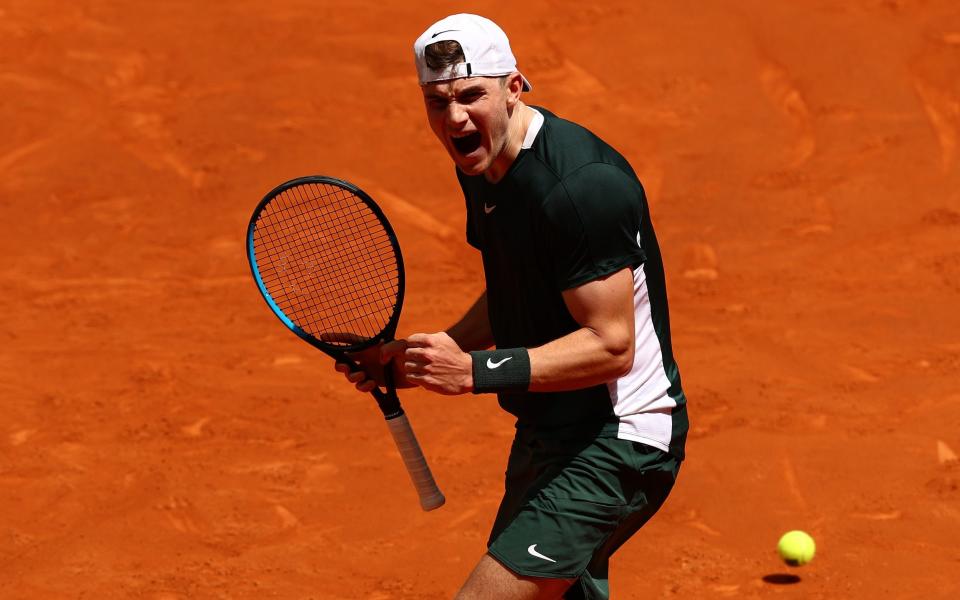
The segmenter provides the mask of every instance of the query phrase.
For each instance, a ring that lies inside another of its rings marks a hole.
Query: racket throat
[[[384,373],[384,379],[386,391],[377,390],[375,397],[380,409],[386,420],[396,419],[404,414],[395,387],[392,362],[386,366]]]

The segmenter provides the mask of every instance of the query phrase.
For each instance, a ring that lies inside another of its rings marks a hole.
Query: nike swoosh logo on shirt
[[[496,205],[490,206],[488,206],[485,202],[484,205],[484,210],[485,214],[489,214],[493,212],[493,211],[496,207]]]
[[[533,556],[539,558],[546,560],[550,562],[556,563],[557,561],[542,554],[536,551],[536,544],[532,544],[527,549],[528,553]]]
[[[495,363],[489,357],[486,363],[487,368],[491,369],[495,369],[497,368],[507,361],[512,359],[514,357],[510,356],[503,359]]]

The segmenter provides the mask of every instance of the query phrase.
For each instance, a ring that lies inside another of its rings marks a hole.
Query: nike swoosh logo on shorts
[[[490,206],[488,206],[485,202],[484,205],[484,210],[485,214],[489,214],[493,212],[493,211],[496,207],[496,205]]]
[[[495,369],[497,368],[507,361],[512,359],[514,357],[510,356],[503,359],[495,363],[489,357],[486,363],[487,369]]]
[[[528,547],[527,552],[532,556],[546,560],[550,562],[556,563],[557,561],[542,554],[536,551],[536,544],[533,544]]]

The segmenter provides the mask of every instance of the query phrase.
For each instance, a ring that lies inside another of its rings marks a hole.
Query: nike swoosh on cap
[[[455,31],[459,31],[457,30],[444,30],[435,33],[431,35],[431,39],[435,38],[443,33]]]

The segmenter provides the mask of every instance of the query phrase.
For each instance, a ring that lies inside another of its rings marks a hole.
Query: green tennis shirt
[[[581,328],[565,306],[562,292],[625,268],[633,269],[636,348],[631,373],[602,385],[562,392],[515,392],[498,394],[500,406],[518,418],[518,426],[532,426],[542,431],[601,430],[608,435],[648,444],[681,457],[687,429],[686,402],[672,349],[663,265],[642,185],[624,157],[588,130],[535,106],[537,114],[514,164],[496,185],[482,177],[456,172],[467,203],[467,242],[481,251],[486,279],[489,319],[497,348],[538,347]]]

